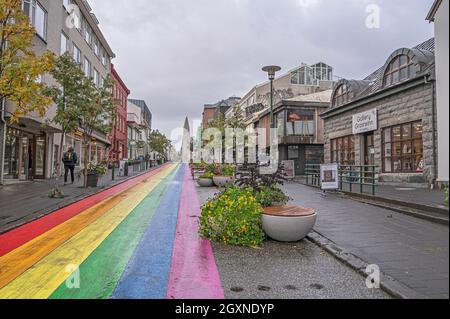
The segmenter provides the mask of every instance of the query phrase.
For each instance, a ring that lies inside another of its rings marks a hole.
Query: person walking
[[[64,179],[64,185],[66,185],[68,178],[68,174],[70,170],[72,185],[74,182],[74,170],[76,165],[78,161],[78,158],[76,153],[73,148],[74,147],[70,147],[63,157],[63,161],[65,170]]]

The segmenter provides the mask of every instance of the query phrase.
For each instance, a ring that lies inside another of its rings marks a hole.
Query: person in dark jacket
[[[64,184],[68,183],[67,182],[68,176],[69,170],[70,172],[72,185],[74,182],[74,170],[76,165],[78,161],[78,158],[76,153],[72,147],[70,147],[63,157],[63,161],[65,169],[64,180]]]

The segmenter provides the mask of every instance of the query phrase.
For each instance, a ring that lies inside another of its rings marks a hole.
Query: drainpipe
[[[6,135],[6,122],[4,117],[5,99],[6,98],[1,98],[0,107],[0,185],[3,185],[4,179],[4,163]]]
[[[433,134],[432,136],[433,158],[433,179],[431,184],[430,186],[432,190],[436,184],[437,176],[437,164],[436,143],[437,145],[436,138],[436,117],[435,119],[436,113],[436,104],[435,81],[429,81],[427,76],[424,77],[425,81],[425,84],[430,84],[432,88],[432,130]]]

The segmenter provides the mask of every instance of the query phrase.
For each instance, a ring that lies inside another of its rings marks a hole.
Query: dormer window
[[[391,61],[386,69],[385,74],[383,80],[383,87],[387,87],[407,80],[416,76],[416,67],[410,57],[406,55],[399,55]]]
[[[350,94],[348,86],[344,83],[345,84],[341,84],[335,91],[333,102],[333,107],[338,107],[347,103],[350,101]]]

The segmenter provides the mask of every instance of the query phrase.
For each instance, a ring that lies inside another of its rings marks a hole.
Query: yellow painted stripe
[[[143,182],[144,187],[140,188],[134,192],[133,196],[127,199],[122,201],[77,234],[14,280],[0,290],[0,299],[44,299],[49,297],[58,287],[63,281],[67,279],[74,266],[78,267],[101,243],[133,210],[177,165],[171,165],[168,169],[152,177],[147,181]],[[85,283],[81,282],[81,285],[90,283]]]
[[[55,249],[75,235],[91,223],[106,213],[122,201],[132,200],[132,197],[141,189],[148,187],[142,183],[139,184],[113,197],[104,200],[76,216],[28,242],[5,255],[0,257],[0,288],[4,287]],[[169,167],[153,176],[163,173],[166,169],[169,173],[173,168]]]

